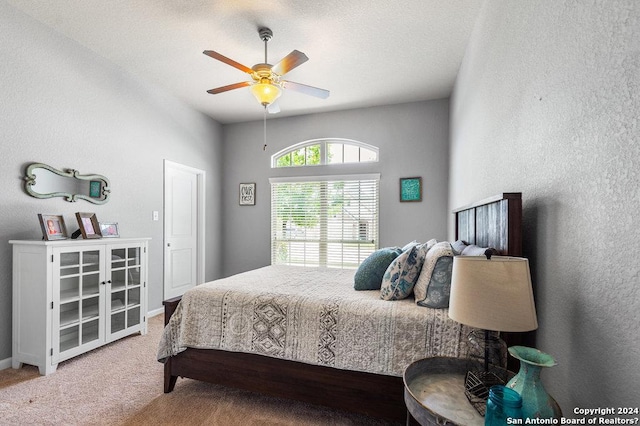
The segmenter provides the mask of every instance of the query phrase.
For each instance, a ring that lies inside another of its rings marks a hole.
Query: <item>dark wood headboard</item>
[[[522,257],[522,249],[523,232],[522,223],[522,193],[503,193],[496,196],[485,199],[471,205],[459,208],[454,210],[456,240],[460,239],[470,244],[475,244],[482,247],[493,247],[502,255]],[[508,346],[521,345],[535,347],[535,331],[525,333],[501,333],[502,338],[506,341]],[[508,357],[508,369],[512,371],[518,371],[519,365],[518,361],[512,357]]]
[[[501,255],[522,256],[522,193],[503,193],[496,196],[485,199],[471,205],[465,206],[454,210],[455,220],[455,240],[460,240],[483,247],[492,247],[498,250]]]

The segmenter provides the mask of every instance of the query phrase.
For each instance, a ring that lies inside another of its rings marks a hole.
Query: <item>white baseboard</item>
[[[162,307],[151,311],[149,311],[147,313],[147,317],[150,318],[164,313],[164,308]]]
[[[8,359],[0,360],[0,370],[11,368],[12,364],[12,358],[6,358]]]

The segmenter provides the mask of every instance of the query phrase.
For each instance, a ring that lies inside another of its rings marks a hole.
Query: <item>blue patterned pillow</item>
[[[417,281],[414,287],[415,300],[418,305],[434,308],[447,308],[449,304],[449,300],[451,281],[451,275],[454,252],[451,245],[447,242],[439,242],[427,253],[423,268]]]
[[[428,244],[420,244],[414,246],[400,254],[389,266],[385,272],[382,282],[381,289],[381,298],[385,300],[398,300],[408,297],[412,292],[414,286],[420,274],[426,253],[428,249]]]
[[[355,290],[376,290],[380,289],[384,274],[391,262],[400,255],[402,251],[399,247],[388,247],[377,250],[373,253],[362,262],[355,273],[354,280],[354,286]]]
[[[418,245],[419,243],[415,240],[412,241],[406,244],[401,248],[402,252],[406,251],[414,246]]]
[[[434,308],[448,308],[449,304],[453,261],[453,256],[443,256],[438,259],[432,273],[430,281],[427,290],[427,297],[422,301],[418,301],[418,305]]]

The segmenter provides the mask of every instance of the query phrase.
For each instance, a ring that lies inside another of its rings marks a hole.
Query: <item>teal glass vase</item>
[[[486,406],[485,421],[485,426],[503,426],[507,424],[517,424],[516,419],[522,419],[522,398],[517,392],[502,385],[493,385],[489,391],[489,395]]]
[[[546,368],[554,366],[557,364],[552,356],[534,348],[519,346],[508,347],[509,354],[520,361],[520,371],[507,383],[506,387],[514,390],[520,394],[522,398],[522,414],[524,419],[529,418],[538,418],[545,419],[554,418],[559,419],[562,415],[561,409],[553,397],[547,393],[541,380],[540,375],[542,368]]]

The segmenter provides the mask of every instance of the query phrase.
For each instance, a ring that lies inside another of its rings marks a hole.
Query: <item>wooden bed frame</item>
[[[403,421],[407,418],[402,377],[388,376],[356,371],[344,370],[245,353],[229,352],[221,350],[190,348],[168,359],[164,368],[164,393],[172,392],[179,376],[311,403],[387,419]],[[468,243],[486,247],[494,247],[503,255],[522,256],[522,208],[521,193],[504,193],[461,208],[454,210],[456,239],[462,239]],[[166,324],[178,305],[180,297],[164,301]],[[512,333],[504,337],[509,345],[522,343],[521,333]]]

